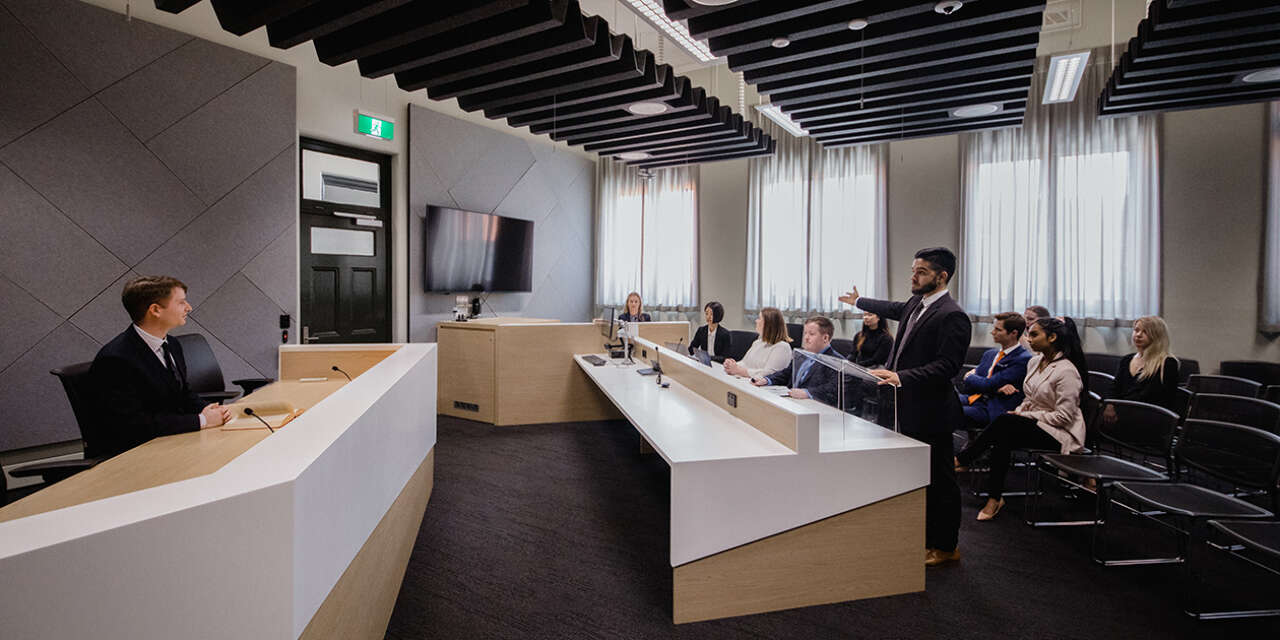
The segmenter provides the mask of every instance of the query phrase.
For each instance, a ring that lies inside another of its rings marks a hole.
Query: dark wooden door
[[[300,290],[302,339],[304,343],[390,342],[390,208],[389,157],[312,140],[302,139],[303,196],[301,210]]]

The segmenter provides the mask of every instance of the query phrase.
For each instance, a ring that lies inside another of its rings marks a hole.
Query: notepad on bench
[[[302,410],[287,402],[279,401],[265,401],[261,402],[245,402],[228,405],[228,409],[232,411],[232,420],[220,427],[224,430],[235,430],[266,429],[262,422],[264,421],[274,429],[283,426],[302,413]],[[248,415],[243,411],[246,407],[252,410],[254,415]],[[255,415],[263,420],[258,420]]]

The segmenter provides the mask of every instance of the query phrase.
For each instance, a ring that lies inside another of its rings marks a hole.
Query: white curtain
[[[1038,60],[1030,91],[1027,114],[1022,127],[962,135],[962,183],[964,215],[960,278],[963,303],[968,312],[984,318],[1003,311],[1020,311],[1030,305],[1045,305],[1056,315],[1068,315],[1104,325],[1127,322],[1142,316],[1160,313],[1160,227],[1158,126],[1155,115],[1097,119],[1096,100],[1110,75],[1109,47],[1094,49],[1075,100],[1069,104],[1040,105],[1049,58]]]
[[[596,305],[622,307],[629,292],[636,291],[641,295],[646,311],[686,311],[698,308],[698,220],[697,197],[698,168],[691,166],[652,170],[653,177],[645,179],[636,169],[608,159],[597,162],[597,174]]]
[[[1268,333],[1280,332],[1280,102],[1272,102],[1269,111],[1270,133],[1268,172],[1268,201],[1264,235],[1264,262],[1259,330]]]
[[[775,155],[749,160],[747,276],[745,300],[748,313],[770,305],[796,317],[818,313],[845,318],[857,312],[836,299],[856,284],[864,295],[883,295],[887,290],[886,219],[887,145],[867,145],[826,150],[808,138],[796,138],[764,118],[758,125],[778,142]]]

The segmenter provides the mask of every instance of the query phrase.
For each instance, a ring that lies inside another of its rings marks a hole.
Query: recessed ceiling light
[[[789,39],[785,37],[779,37],[772,39],[771,46],[775,48],[783,48],[787,47],[790,43]]]
[[[1272,68],[1255,71],[1244,75],[1240,77],[1240,82],[1251,83],[1264,83],[1280,81],[1280,67]]]
[[[624,152],[617,155],[618,158],[625,161],[635,161],[647,159],[651,157],[651,153],[640,151],[632,151],[628,152]]]
[[[944,0],[936,3],[934,10],[937,13],[945,15],[951,15],[958,11],[965,4],[960,0]]]
[[[869,24],[867,20],[863,18],[855,18],[848,23],[848,28],[852,30],[859,31],[866,28]]]
[[[1052,56],[1042,96],[1042,104],[1049,104],[1070,102],[1074,100],[1090,56],[1090,51],[1086,50],[1081,52]]]
[[[632,113],[638,115],[654,115],[664,113],[671,108],[666,104],[661,102],[638,102],[628,106],[627,110]]]
[[[984,104],[968,105],[951,110],[951,116],[958,118],[970,118],[990,115],[1001,111],[1001,106],[997,104],[986,103]]]

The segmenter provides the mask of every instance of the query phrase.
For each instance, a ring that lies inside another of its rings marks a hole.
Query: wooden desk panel
[[[474,327],[445,326],[443,322],[438,329],[439,364],[437,412],[441,414],[492,423],[497,415],[496,406],[494,372],[495,350],[495,333],[490,326],[487,330],[479,330]],[[455,402],[475,405],[477,411],[458,407]],[[472,323],[447,323],[451,325]]]
[[[616,408],[586,376],[572,359],[575,353],[601,353],[604,338],[597,326],[590,324],[547,325],[503,327],[497,334],[495,369],[498,408],[495,425],[508,425],[607,420],[621,417]]]
[[[307,345],[304,349],[297,345],[283,345],[279,352],[279,379],[284,380],[295,380],[300,378],[319,377],[347,379],[341,374],[332,370],[332,366],[338,366],[354,379],[399,349],[399,345],[387,344],[347,345],[336,344],[334,345]]]

